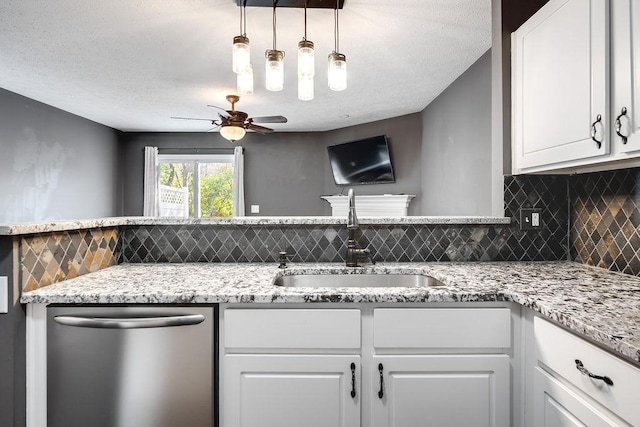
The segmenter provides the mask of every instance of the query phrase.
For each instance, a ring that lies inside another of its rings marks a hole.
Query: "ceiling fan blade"
[[[223,115],[226,117],[230,117],[230,115],[227,110],[221,107],[213,105],[208,104],[207,106],[213,108],[217,110],[219,110],[218,113],[219,115]]]
[[[213,122],[212,124],[214,124],[214,127],[213,127],[206,132],[210,133],[208,132],[213,132],[217,130],[221,127],[221,123],[217,122]]]
[[[257,123],[287,123],[287,118],[283,116],[265,116],[261,117],[255,117],[251,118],[251,121]]]
[[[246,128],[253,131],[264,135],[265,134],[271,133],[275,130],[269,128],[253,124],[254,123],[247,123]]]
[[[212,122],[215,120],[213,119],[200,118],[182,117],[170,117],[171,119],[188,120],[195,120]]]

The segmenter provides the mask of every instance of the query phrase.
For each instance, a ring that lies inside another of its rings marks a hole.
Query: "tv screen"
[[[339,185],[374,184],[379,183],[394,183],[395,179],[386,135],[382,135],[365,139],[334,145],[327,147],[330,162],[335,183]]]

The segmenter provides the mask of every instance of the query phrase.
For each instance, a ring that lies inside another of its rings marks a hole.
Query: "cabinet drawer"
[[[537,359],[561,377],[600,403],[632,425],[640,425],[640,410],[638,406],[638,399],[640,395],[640,369],[633,366],[561,328],[541,318],[534,318],[534,326]],[[580,360],[586,369],[597,375],[608,376],[613,382],[612,386],[607,385],[604,381],[590,378],[582,374],[576,367],[576,360]]]
[[[228,309],[224,311],[224,348],[244,348],[267,349],[281,348],[294,349],[360,349],[361,336],[360,329],[360,311],[352,309]]]
[[[374,344],[376,348],[508,348],[511,344],[511,327],[510,310],[506,308],[494,309],[374,309]]]

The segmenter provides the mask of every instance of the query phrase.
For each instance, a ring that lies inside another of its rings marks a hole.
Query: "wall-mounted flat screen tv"
[[[332,171],[336,185],[347,185],[389,183],[396,182],[392,165],[388,141],[386,135],[382,135],[360,140],[329,146],[327,148]]]

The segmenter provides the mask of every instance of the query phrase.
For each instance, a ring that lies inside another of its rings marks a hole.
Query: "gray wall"
[[[0,276],[8,276],[9,286],[9,313],[0,315],[0,426],[24,426],[26,422],[26,352],[25,307],[18,303],[19,294],[18,287],[14,282],[12,248],[12,238],[7,236],[0,236]]]
[[[260,215],[320,215],[323,208],[320,197],[323,187],[323,174],[319,157],[324,154],[320,133],[283,133],[264,135],[249,133],[239,144],[245,149],[245,194],[246,214],[250,215],[250,205],[260,205]],[[234,145],[224,139],[217,133],[125,133],[121,139],[121,160],[123,183],[123,203],[125,215],[141,215],[143,210],[143,146],[157,146],[161,154],[171,148],[177,148],[170,153],[209,153],[224,150],[232,153]]]
[[[0,144],[1,148],[0,163],[0,201],[0,223],[30,222],[34,221],[114,216],[119,214],[117,176],[117,131],[5,90],[0,89]]]
[[[408,215],[422,215],[421,202],[422,195],[421,170],[421,153],[422,125],[420,112],[394,118],[336,130],[324,133],[324,145],[331,145],[385,134],[388,138],[396,182],[388,184],[362,185],[353,187],[356,195],[387,194],[411,194],[416,196],[409,205]],[[346,194],[346,189],[341,186],[336,186],[332,175],[326,150],[323,150],[324,188],[324,195]],[[331,215],[329,204],[325,202],[323,214]]]
[[[0,89],[0,183],[0,223],[10,223],[113,216],[121,214],[119,208],[117,162],[118,139],[117,131],[5,90]],[[25,400],[25,308],[18,303],[19,293],[18,286],[13,280],[12,237],[0,236],[0,275],[9,277],[9,314],[0,314],[0,426],[25,426]]]
[[[357,194],[403,193],[420,195],[420,114],[414,114],[368,124],[321,133],[293,133],[281,132],[268,135],[249,134],[239,143],[245,150],[245,194],[246,214],[250,215],[250,205],[260,205],[260,215],[330,215],[329,205],[319,196],[339,193],[345,189],[334,184],[326,151],[327,145],[383,134],[389,136],[397,179],[396,184],[387,184],[359,186],[356,190]],[[232,151],[233,145],[215,133],[126,133],[121,135],[120,160],[122,174],[124,215],[141,215],[143,202],[143,146],[157,146],[161,154],[170,148],[178,148],[171,153],[215,152],[220,149]],[[419,202],[411,207],[410,215],[419,215]]]
[[[491,196],[491,54],[489,50],[422,111],[422,215],[492,215]]]

